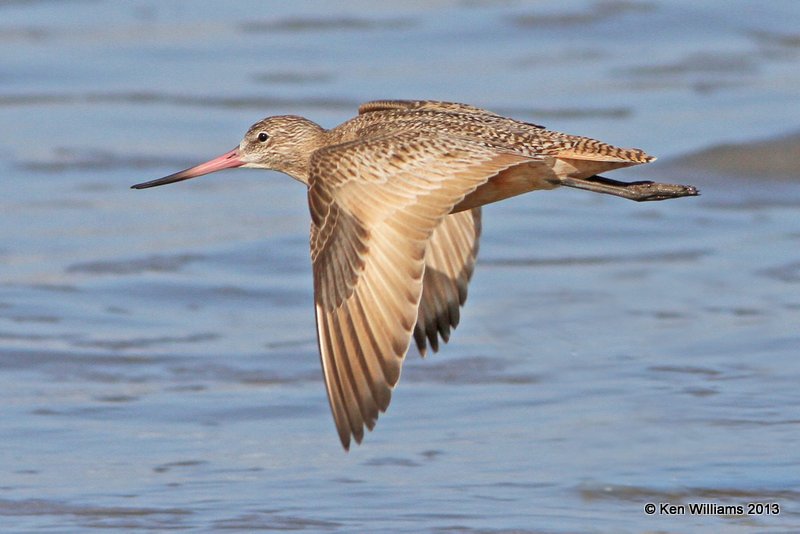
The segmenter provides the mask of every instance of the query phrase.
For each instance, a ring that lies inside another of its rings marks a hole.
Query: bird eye
[[[263,132],[262,132],[258,134],[258,141],[264,143],[262,142],[266,142],[268,140],[269,136],[267,133]]]

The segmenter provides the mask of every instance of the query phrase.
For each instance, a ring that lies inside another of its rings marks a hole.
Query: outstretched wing
[[[422,295],[418,311],[417,321],[414,331],[414,338],[421,356],[425,356],[428,342],[434,352],[438,351],[439,337],[445,342],[449,341],[450,331],[458,325],[460,317],[460,308],[467,299],[467,287],[473,272],[478,251],[481,226],[481,207],[447,215],[434,231],[429,241],[425,264]]]
[[[327,147],[314,153],[311,160],[308,198],[312,218],[311,243],[318,339],[322,365],[329,401],[342,444],[347,450],[352,435],[358,443],[362,440],[365,427],[372,429],[380,412],[387,408],[412,336],[421,297],[427,245],[434,230],[461,199],[498,172],[529,160],[523,156],[499,151],[479,143],[440,134],[432,135],[407,131],[392,135]]]

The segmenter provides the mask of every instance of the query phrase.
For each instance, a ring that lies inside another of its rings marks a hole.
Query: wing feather
[[[377,111],[398,110],[429,110],[433,111],[475,114],[498,117],[496,113],[471,105],[458,103],[428,100],[379,100],[363,103],[359,108],[360,115]]]
[[[386,411],[421,310],[430,307],[430,318],[436,321],[433,335],[449,336],[449,328],[458,322],[458,305],[463,301],[477,246],[478,210],[448,215],[455,205],[491,177],[512,166],[529,161],[527,157],[441,134],[427,136],[418,132],[405,132],[323,148],[312,155],[308,197],[312,217],[311,244],[318,336],[323,372],[332,412],[342,444],[348,449],[351,437],[360,443],[365,427],[372,429],[380,412]],[[421,305],[426,267],[454,276],[452,283],[434,282],[436,306]],[[440,242],[455,239],[456,250],[466,257],[447,258],[453,252]],[[432,255],[429,244],[432,234],[438,250]],[[459,228],[471,217],[470,229]]]
[[[458,325],[460,318],[460,307],[466,301],[468,284],[472,275],[478,251],[481,226],[481,210],[479,207],[448,215],[433,232],[428,245],[422,295],[414,335],[415,342],[421,355],[426,355],[428,343],[434,352],[438,352],[440,336],[443,342],[449,341],[450,332]]]

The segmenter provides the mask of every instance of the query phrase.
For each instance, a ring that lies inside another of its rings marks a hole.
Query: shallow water
[[[0,401],[4,407],[0,436],[0,525],[4,531],[71,532],[88,529],[505,532],[786,532],[800,529],[800,362],[800,186],[794,166],[799,150],[800,10],[794,1],[750,2],[616,1],[544,3],[469,1],[379,3],[349,0],[333,10],[324,2],[190,2],[0,2]],[[155,178],[229,150],[256,118],[277,113],[304,114],[329,127],[350,117],[359,102],[377,98],[436,98],[473,103],[562,130],[644,148],[662,159],[647,167],[614,173],[614,178],[691,182],[704,192],[700,198],[643,205],[566,189],[535,194],[487,207],[480,260],[458,331],[440,353],[425,360],[410,354],[390,408],[361,447],[342,453],[330,419],[316,351],[307,243],[308,217],[303,187],[276,173],[237,171],[150,191],[130,191],[129,184]],[[645,515],[645,503],[780,504],[780,516]]]

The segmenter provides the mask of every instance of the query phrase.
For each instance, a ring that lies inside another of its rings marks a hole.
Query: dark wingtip
[[[350,451],[351,437],[349,430],[345,432],[339,432],[339,436],[341,444],[343,448],[346,453]]]

